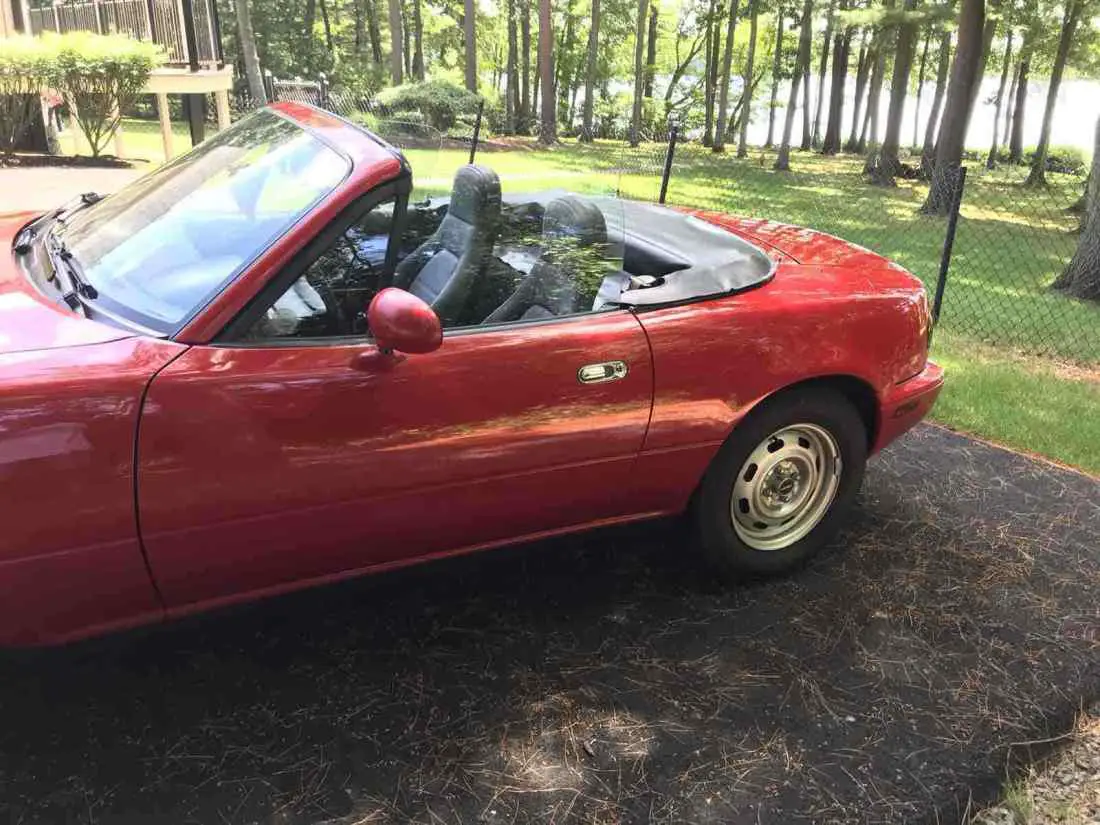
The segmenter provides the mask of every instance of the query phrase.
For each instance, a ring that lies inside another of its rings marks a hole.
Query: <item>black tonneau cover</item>
[[[654,285],[623,291],[621,303],[636,306],[662,304],[740,291],[764,283],[774,275],[775,264],[767,254],[739,236],[693,216],[655,204],[611,198],[594,197],[590,199],[603,211],[612,247],[623,244],[626,270],[633,273],[632,258],[643,260],[677,260],[683,265],[671,270]]]

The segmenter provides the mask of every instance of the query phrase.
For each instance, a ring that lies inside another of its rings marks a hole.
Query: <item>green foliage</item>
[[[1051,146],[1048,151],[1046,162],[1046,171],[1072,175],[1083,176],[1088,172],[1089,160],[1084,151],[1076,146]],[[980,150],[967,150],[964,154],[964,159],[977,162],[985,160],[987,152]],[[1025,149],[1020,165],[1031,166],[1037,149],[1033,146]],[[1001,163],[1010,163],[1008,148],[1003,148],[998,151],[997,160]]]
[[[429,125],[442,132],[450,131],[461,118],[475,116],[480,100],[478,96],[455,84],[446,81],[430,80],[422,83],[411,83],[385,89],[379,94],[377,99],[387,115],[404,119],[409,115],[421,115]]]
[[[52,84],[59,90],[72,110],[94,156],[98,157],[118,128],[122,111],[129,108],[147,81],[151,70],[163,60],[163,54],[159,47],[119,35],[99,35],[86,32],[73,32],[67,34],[42,37],[44,48],[52,50],[55,56]]]
[[[39,39],[21,36],[0,40],[0,153],[10,155],[16,144],[32,122],[39,103],[39,94],[51,83],[54,67],[54,53]]]

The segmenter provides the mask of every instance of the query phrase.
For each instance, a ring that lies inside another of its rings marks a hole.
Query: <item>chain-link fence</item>
[[[946,176],[948,189],[963,188],[945,198],[961,197],[953,243],[946,243],[952,219],[922,213],[929,185],[916,179],[899,179],[896,186],[884,187],[868,183],[858,159],[799,155],[792,162],[795,171],[774,171],[775,152],[755,149],[739,162],[696,145],[677,147],[668,185],[667,203],[811,227],[861,245],[903,265],[923,280],[932,296],[941,289],[939,327],[988,344],[1085,364],[1100,364],[1100,303],[1074,299],[1051,286],[1067,266],[1077,245],[1081,216],[1076,212],[1086,183],[1082,175],[1048,172],[1046,185],[1027,186],[1027,167],[1008,166],[992,171],[971,168],[961,179],[955,170]]]
[[[1051,287],[1076,250],[1080,217],[1074,210],[1084,191],[1084,175],[1051,171],[1044,186],[1026,186],[1027,167],[1004,166],[990,172],[974,162],[961,179],[955,170],[947,176],[949,189],[966,184],[945,199],[962,195],[954,233],[950,216],[923,214],[928,187],[903,163],[895,186],[874,185],[864,174],[861,158],[797,153],[791,160],[792,171],[775,171],[776,151],[752,146],[740,159],[732,142],[719,153],[696,142],[681,142],[674,129],[662,141],[647,141],[634,148],[624,142],[580,143],[569,137],[549,152],[536,152],[533,140],[488,135],[480,116],[470,116],[442,133],[364,98],[328,89],[322,81],[278,81],[270,91],[276,100],[297,100],[320,106],[373,129],[409,154],[419,191],[446,191],[456,166],[474,157],[498,170],[506,192],[563,189],[621,196],[804,226],[838,236],[894,260],[921,278],[932,296],[940,291],[939,327],[976,341],[1089,365],[1100,363],[1100,304],[1076,300]]]

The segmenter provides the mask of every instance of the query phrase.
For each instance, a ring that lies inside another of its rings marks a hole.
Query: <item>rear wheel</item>
[[[772,574],[788,571],[813,555],[836,533],[851,507],[861,483],[867,454],[868,433],[859,413],[841,393],[825,388],[789,391],[766,402],[742,421],[715,457],[693,502],[693,513],[702,548],[722,573]]]

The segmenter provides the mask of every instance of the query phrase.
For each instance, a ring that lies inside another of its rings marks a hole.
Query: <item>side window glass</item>
[[[394,201],[388,201],[376,206],[352,225],[308,267],[306,271],[279,296],[256,321],[245,337],[251,341],[294,338],[363,337],[369,334],[365,312],[371,299],[384,285],[384,272],[394,213]]]

